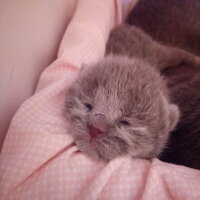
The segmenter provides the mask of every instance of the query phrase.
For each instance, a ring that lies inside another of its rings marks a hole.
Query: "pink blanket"
[[[106,42],[110,29],[121,22],[120,6],[118,0],[79,0],[77,3],[75,14],[64,36],[60,49],[58,59],[44,71],[41,77],[35,94],[21,106],[13,119],[2,150],[0,162],[0,199],[13,200],[105,200],[125,200],[134,199],[153,200],[157,199],[200,200],[200,171],[180,166],[164,163],[156,159],[150,161],[139,159],[133,159],[129,157],[124,157],[116,159],[108,163],[96,162],[89,159],[81,153],[77,152],[77,148],[73,143],[72,139],[67,131],[67,123],[62,114],[65,93],[76,77],[81,63],[92,63],[103,57]]]

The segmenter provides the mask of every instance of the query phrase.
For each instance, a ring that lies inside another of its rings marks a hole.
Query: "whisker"
[[[133,127],[132,130],[141,132],[142,133],[148,133],[148,131],[146,127]]]

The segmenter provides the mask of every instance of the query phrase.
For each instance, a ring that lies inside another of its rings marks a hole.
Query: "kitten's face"
[[[169,104],[163,81],[160,75],[151,67],[139,60],[132,61],[126,58],[120,57],[109,57],[95,66],[83,70],[80,75],[77,81],[67,94],[66,103],[66,116],[71,125],[70,130],[75,141],[81,151],[93,158],[98,159],[109,160],[118,156],[128,154],[134,157],[149,158],[156,156],[159,154],[167,140],[169,131],[176,125],[178,115],[172,113],[179,113],[176,106]]]

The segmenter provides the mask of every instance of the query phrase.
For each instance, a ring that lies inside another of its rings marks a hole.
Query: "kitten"
[[[172,163],[183,165],[194,168],[200,169],[200,71],[200,67],[198,70],[194,68],[192,64],[187,64],[181,63],[174,68],[165,69],[162,73],[165,77],[171,98],[172,102],[179,106],[181,113],[180,120],[175,130],[170,135],[169,141],[166,148],[163,153],[159,156],[161,160]],[[163,1],[157,0],[140,0],[129,15],[126,21],[131,24],[140,28],[156,40],[163,44],[181,48],[197,55],[200,55],[200,1],[192,0],[167,0]]]
[[[92,158],[97,159],[109,160],[122,155],[128,154],[134,157],[147,158],[157,157],[164,147],[170,131],[174,128],[177,122],[179,114],[177,106],[170,103],[167,92],[165,83],[159,73],[147,63],[139,59],[130,59],[124,56],[109,56],[104,59],[93,66],[89,66],[82,70],[77,81],[69,91],[67,95],[65,106],[66,115],[71,125],[71,132],[74,139],[80,150]]]
[[[128,154],[134,157],[145,158],[149,159],[158,156],[164,148],[169,136],[169,132],[173,130],[178,121],[179,115],[179,110],[177,106],[171,103],[165,82],[157,69],[161,69],[181,63],[191,63],[195,65],[199,64],[199,58],[179,49],[175,48],[166,47],[157,43],[140,29],[126,25],[122,25],[114,30],[110,36],[107,46],[107,54],[116,54],[107,56],[101,61],[92,66],[83,67],[77,80],[67,94],[65,105],[65,114],[70,123],[70,127],[71,133],[79,149],[86,154],[94,159],[102,159],[107,161],[116,157]],[[120,37],[118,44],[115,40]]]

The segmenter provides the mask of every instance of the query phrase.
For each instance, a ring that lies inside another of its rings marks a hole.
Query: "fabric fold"
[[[58,59],[49,66],[41,75],[35,94],[25,102],[21,106],[13,119],[3,146],[0,158],[0,199],[5,200],[95,200],[120,200],[139,199],[146,200],[159,199],[200,200],[200,171],[180,166],[164,163],[155,158],[151,161],[130,158],[129,156],[123,157],[113,160],[108,163],[93,161],[80,152],[77,151],[77,147],[73,145],[73,141],[71,137],[67,122],[63,114],[64,107],[65,95],[69,87],[76,80],[81,64],[84,63],[89,64],[97,61],[103,57],[106,43],[110,30],[121,22],[121,11],[120,3],[116,0],[78,0],[73,18],[66,31],[61,44],[58,55]]]

